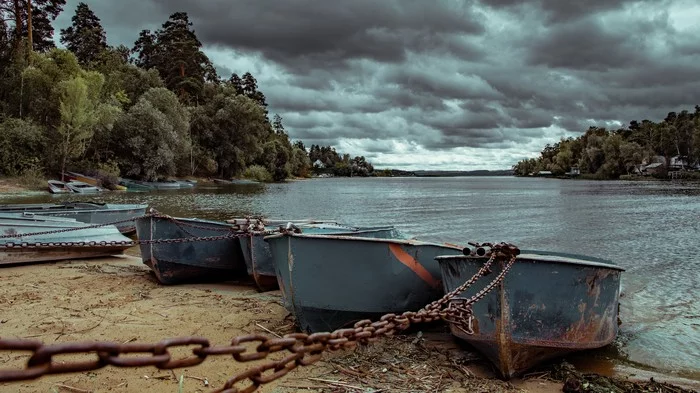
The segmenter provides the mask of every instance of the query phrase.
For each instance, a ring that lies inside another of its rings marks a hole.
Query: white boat
[[[63,193],[72,193],[73,191],[69,188],[67,187],[65,182],[60,181],[56,180],[48,180],[48,184],[49,192],[54,194]]]
[[[102,189],[98,187],[79,181],[73,181],[65,183],[68,188],[74,192],[79,193],[98,193],[102,191]]]

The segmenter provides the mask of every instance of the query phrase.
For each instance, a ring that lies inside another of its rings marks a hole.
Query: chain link
[[[386,314],[377,321],[364,320],[356,323],[353,328],[345,328],[323,333],[290,333],[278,339],[259,334],[246,335],[233,338],[229,345],[212,346],[208,339],[201,337],[182,337],[163,340],[157,343],[75,342],[45,345],[36,340],[24,339],[0,339],[0,351],[28,351],[32,353],[24,369],[0,369],[0,382],[36,379],[44,375],[83,372],[99,369],[109,365],[117,367],[135,367],[154,366],[159,369],[173,369],[195,366],[204,362],[207,357],[219,355],[232,356],[235,361],[244,363],[264,360],[273,354],[287,351],[287,355],[280,360],[272,361],[253,367],[228,379],[221,388],[216,389],[212,393],[252,393],[261,386],[281,378],[299,366],[307,366],[319,361],[324,353],[353,348],[359,344],[366,344],[407,329],[411,324],[434,321],[440,319],[453,323],[470,334],[473,318],[471,306],[500,284],[516,260],[519,251],[517,247],[503,243],[486,245],[491,248],[491,254],[487,262],[464,284],[416,312],[407,311],[401,314]],[[456,299],[456,297],[488,272],[490,267],[496,259],[504,262],[502,272],[485,287],[469,299]],[[74,353],[95,354],[95,360],[57,363],[53,356]],[[169,348],[194,346],[189,357],[176,359],[169,353]],[[120,357],[121,354],[136,354],[150,354],[138,357]],[[246,386],[238,387],[243,382]]]

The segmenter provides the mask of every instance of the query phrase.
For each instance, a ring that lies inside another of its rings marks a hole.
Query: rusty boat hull
[[[121,234],[115,226],[111,225],[94,228],[90,228],[88,224],[69,218],[36,215],[28,212],[14,213],[0,213],[0,233],[3,237],[0,241],[0,265],[6,265],[45,262],[110,256],[122,254],[125,250],[133,246],[133,241]],[[37,234],[44,232],[55,232],[51,233]]]
[[[148,216],[137,219],[136,224],[138,240],[150,240],[154,243],[140,244],[142,261],[151,269],[160,283],[166,285],[203,282],[218,282],[239,279],[246,276],[245,265],[238,237],[227,237],[215,240],[203,240],[199,238],[224,236],[235,232],[231,225],[223,222],[189,218],[174,218]]]
[[[270,233],[260,232],[252,232],[252,236],[242,237],[240,239],[241,247],[245,261],[248,274],[252,277],[260,291],[266,291],[275,290],[279,288],[274,259],[269,244],[263,239]],[[352,236],[358,236],[376,238],[399,238],[402,236],[393,226],[377,227],[356,227],[334,223],[301,223],[296,226],[305,234],[330,234]]]
[[[439,267],[434,258],[439,255],[462,253],[462,247],[402,239],[383,239],[352,236],[300,234],[278,234],[265,237],[270,246],[274,260],[280,288],[286,305],[295,316],[298,327],[304,332],[322,332],[350,326],[361,319],[372,319],[387,313],[409,311],[416,311],[428,303],[441,297],[443,293]]]
[[[473,305],[472,334],[467,333],[469,325],[462,321],[450,321],[450,329],[453,335],[463,340],[478,350],[496,366],[505,380],[520,375],[540,363],[574,352],[603,347],[615,341],[618,330],[618,316],[621,274],[624,270],[606,260],[577,255],[548,252],[523,250],[502,282],[481,300]],[[436,259],[440,264],[445,292],[452,291],[472,277],[485,262],[485,257],[457,256],[441,256]],[[493,264],[491,273],[483,277],[454,300],[458,302],[474,295],[502,271],[504,263]]]

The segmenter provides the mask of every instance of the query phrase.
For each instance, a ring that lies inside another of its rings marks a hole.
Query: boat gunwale
[[[172,222],[172,220],[186,222],[192,222],[200,224],[210,224],[214,226],[226,227],[232,229],[232,231],[237,232],[234,224],[230,224],[223,221],[219,221],[206,219],[196,218],[173,217],[153,216],[142,216],[137,219],[158,219],[166,221]],[[239,232],[244,232],[243,230]]]
[[[463,250],[463,247],[454,244],[444,243],[430,242],[414,239],[403,239],[381,238],[373,238],[358,236],[350,236],[327,234],[329,235],[314,234],[280,233],[267,236],[264,237],[264,240],[281,238],[285,236],[323,240],[347,240],[368,242],[381,243],[391,243],[403,245],[417,246],[428,245],[451,248],[457,250]],[[377,229],[374,230],[367,231],[364,233],[385,230],[387,229]],[[393,226],[387,228],[396,229]]]
[[[144,210],[144,214],[148,206],[147,204],[143,205],[138,205],[129,205],[133,207],[113,208],[88,208],[84,209],[78,208],[70,208],[50,210],[24,210],[24,212],[35,214],[67,213],[75,213],[110,212],[118,213],[127,212],[135,210]],[[2,212],[1,208],[0,212]]]
[[[516,261],[527,262],[549,263],[558,264],[583,266],[608,269],[624,272],[624,268],[604,259],[575,254],[553,252],[533,250],[521,250],[521,252],[517,257]],[[489,258],[485,257],[459,255],[443,255],[435,258],[441,265],[443,261],[458,260],[486,260]]]

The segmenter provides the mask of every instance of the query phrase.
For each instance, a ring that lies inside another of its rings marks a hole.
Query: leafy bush
[[[262,166],[258,165],[249,166],[245,171],[243,175],[246,178],[256,180],[262,182],[268,182],[272,181],[272,176],[266,168]]]
[[[45,140],[42,129],[37,125],[32,122],[14,118],[10,118],[0,122],[0,163],[0,174],[8,176],[19,176],[28,171],[40,173],[44,170],[40,165],[45,145]]]

